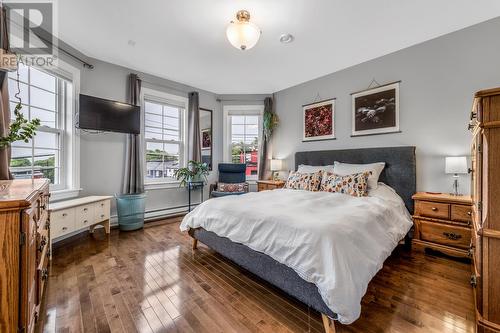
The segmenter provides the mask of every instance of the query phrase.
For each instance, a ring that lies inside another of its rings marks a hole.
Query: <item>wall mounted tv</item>
[[[136,134],[140,134],[140,107],[128,104],[81,94],[79,101],[79,111],[77,127],[83,129],[127,133]]]

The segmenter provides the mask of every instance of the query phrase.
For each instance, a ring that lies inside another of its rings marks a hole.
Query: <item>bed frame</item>
[[[189,233],[193,239],[192,247],[195,251],[198,241],[205,244],[209,247],[235,263],[268,282],[295,298],[321,313],[324,327],[326,333],[335,333],[334,321],[338,317],[326,305],[322,299],[315,285],[300,278],[294,270],[276,261],[265,254],[253,250],[241,244],[233,242],[227,238],[219,236],[202,228],[189,229]],[[301,152],[295,153],[295,170],[299,164],[314,165],[331,165],[336,161],[348,163],[364,163],[385,162],[386,166],[378,180],[392,187],[402,197],[409,212],[413,214],[413,202],[411,197],[416,191],[416,169],[415,146],[406,147],[394,147],[336,150]],[[408,243],[410,236],[406,237]]]

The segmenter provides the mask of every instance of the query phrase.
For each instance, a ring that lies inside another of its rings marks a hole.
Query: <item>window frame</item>
[[[52,76],[56,76],[58,80],[56,91],[57,96],[56,103],[56,128],[41,125],[36,132],[41,132],[58,134],[59,140],[59,147],[58,152],[60,165],[55,167],[58,171],[59,184],[51,184],[50,188],[51,196],[51,200],[58,200],[70,198],[78,196],[80,190],[80,174],[79,165],[80,145],[79,136],[74,126],[79,103],[80,85],[80,70],[73,66],[59,59],[53,66],[30,66],[36,69]],[[47,90],[36,85],[20,80],[20,82],[27,84],[30,90],[32,86],[45,91]],[[62,86],[60,80],[64,80],[68,82]],[[31,146],[33,156],[36,145]],[[44,110],[44,107],[32,107]],[[23,103],[24,107],[29,104]]]
[[[163,177],[153,180],[147,177],[147,169],[146,152],[147,142],[179,144],[179,166],[184,168],[187,164],[188,147],[187,126],[187,114],[188,98],[148,88],[142,88],[140,101],[141,109],[141,140],[144,152],[142,157],[143,169],[143,176],[145,189],[158,188],[178,187],[179,181],[172,177]],[[180,109],[179,126],[180,137],[180,141],[174,140],[146,139],[146,128],[145,124],[146,114],[145,103],[148,101],[155,103],[172,106]]]
[[[260,158],[260,151],[262,148],[263,116],[264,110],[264,104],[257,104],[253,105],[223,105],[223,115],[224,119],[223,124],[223,160],[227,163],[232,163],[232,151],[231,142],[232,144],[231,120],[230,116],[258,116],[258,143],[259,151],[257,163],[257,169],[259,169],[261,161]],[[246,177],[246,180],[252,182],[258,180],[258,175],[251,175]]]

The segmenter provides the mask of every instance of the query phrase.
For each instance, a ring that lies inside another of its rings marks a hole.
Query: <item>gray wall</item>
[[[93,195],[112,195],[116,193],[120,193],[123,179],[126,134],[110,133],[93,134],[80,132],[80,180],[82,191],[80,196]],[[88,61],[96,67],[92,70],[82,69],[81,74],[81,93],[125,102],[127,101],[127,88],[128,76],[132,70],[94,59]],[[222,113],[220,103],[216,101],[215,94],[138,72],[139,76],[143,81],[143,87],[151,88],[173,94],[187,97],[187,93],[191,91],[200,91],[200,107],[213,110],[213,125],[214,155],[213,159],[215,166],[222,158]],[[183,188],[159,189],[147,191],[147,211],[170,208],[187,204],[187,191]],[[215,181],[216,172],[212,172],[209,178],[209,182]],[[199,201],[199,193],[195,193],[193,202]],[[112,215],[117,214],[113,202]],[[205,189],[205,199],[208,194],[208,185]]]
[[[500,44],[498,40],[500,29],[500,17],[492,20],[382,57],[299,85],[276,93],[275,101],[280,122],[273,139],[273,157],[286,159],[288,170],[294,167],[294,153],[298,151],[412,145],[417,146],[417,189],[424,191],[451,191],[452,178],[444,173],[444,156],[468,155],[471,137],[466,128],[474,92],[481,89],[500,86]],[[351,138],[351,93],[367,88],[374,77],[380,84],[401,80],[400,91],[400,128],[402,133]],[[314,101],[318,93],[322,99],[337,97],[335,121],[336,140],[312,142],[302,142],[302,105]],[[469,192],[469,177],[464,175],[461,179],[461,188],[465,193]]]

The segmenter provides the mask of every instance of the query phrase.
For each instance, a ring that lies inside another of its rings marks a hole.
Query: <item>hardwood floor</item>
[[[46,299],[40,318],[39,331],[50,332],[291,332],[324,332],[319,314],[243,270],[201,244],[196,252],[192,252],[190,237],[179,232],[178,221],[171,219],[173,223],[151,226],[137,232],[120,232],[113,229],[109,238],[100,229],[94,236],[86,235],[54,249]],[[470,275],[469,264],[416,252],[407,252],[398,248],[370,284],[362,303],[362,316],[354,324],[347,326],[336,323],[338,332],[474,332],[472,292],[468,282]]]

